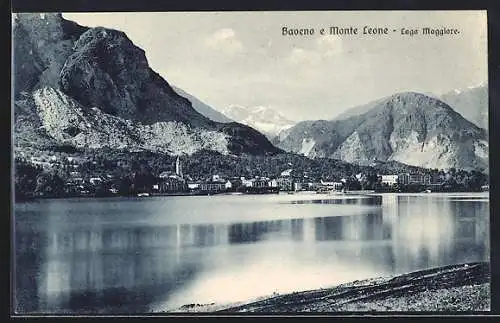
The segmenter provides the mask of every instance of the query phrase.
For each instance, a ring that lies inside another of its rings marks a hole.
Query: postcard
[[[184,313],[259,314],[403,312],[473,313],[490,311],[490,263],[487,11],[481,10],[461,11],[246,11],[110,12],[13,12],[12,30],[13,264],[13,313],[19,315],[136,315]]]

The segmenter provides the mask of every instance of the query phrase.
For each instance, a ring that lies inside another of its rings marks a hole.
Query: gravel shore
[[[298,292],[284,295],[280,295],[240,305],[202,304],[191,304],[185,305],[173,312],[211,312],[231,314],[236,312],[277,313],[309,312],[313,313],[328,312],[340,312],[393,311],[397,312],[414,311],[437,312],[453,311],[476,312],[485,312],[490,310],[490,270],[489,263],[482,262],[448,266],[419,271],[392,277],[384,277],[353,282],[326,289]]]

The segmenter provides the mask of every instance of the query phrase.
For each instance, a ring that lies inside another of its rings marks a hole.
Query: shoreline
[[[103,196],[81,195],[55,196],[45,196],[14,198],[14,203],[34,202],[36,201],[54,199],[68,199],[72,198],[91,199],[120,198],[142,198],[178,196],[236,196],[249,195],[253,196],[258,195],[293,195],[297,196],[306,195],[314,195],[322,198],[327,197],[354,196],[378,196],[389,195],[412,196],[452,195],[482,194],[489,198],[489,191],[476,191],[454,192],[437,192],[437,191],[428,193],[420,192],[411,193],[407,192],[387,192],[365,191],[330,192],[325,193],[314,191],[280,191],[278,192],[217,192],[211,193],[189,192],[167,193],[152,193],[148,196],[128,195],[107,195]]]
[[[489,312],[491,304],[490,283],[491,276],[490,265],[487,261],[439,267],[397,275],[360,280],[351,282],[328,288],[294,292],[289,294],[265,296],[245,302],[237,302],[230,304],[187,304],[175,309],[160,312],[193,312],[197,313],[210,312],[224,314],[247,312],[259,313],[336,312],[393,312],[416,311],[433,312],[454,311],[477,312]]]

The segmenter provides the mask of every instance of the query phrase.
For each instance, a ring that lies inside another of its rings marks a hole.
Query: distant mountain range
[[[258,130],[270,138],[274,137],[282,131],[292,127],[296,122],[289,119],[280,113],[268,107],[259,106],[255,107],[245,107],[236,105],[232,105],[221,111],[226,115],[236,121],[252,127]]]
[[[455,90],[438,97],[448,104],[456,111],[464,117],[478,126],[484,129],[488,130],[488,113],[489,109],[488,104],[488,85],[481,85],[476,87],[472,87],[462,90]]]
[[[265,136],[250,127],[235,122],[221,123],[212,120],[195,110],[193,104],[208,113],[208,107],[188,94],[189,99],[177,93],[167,81],[149,67],[144,51],[133,44],[123,32],[100,27],[88,28],[62,18],[61,14],[45,13],[38,14],[24,13],[14,15],[13,30],[13,47],[14,58],[13,71],[14,93],[14,132],[16,148],[28,147],[43,150],[45,146],[61,145],[96,148],[120,148],[132,150],[148,150],[172,154],[189,154],[202,149],[214,150],[224,154],[247,154],[264,155],[280,152]]]
[[[24,13],[15,15],[13,24],[14,144],[16,151],[41,151],[58,146],[95,149],[104,151],[117,148],[127,151],[150,151],[174,155],[191,154],[206,150],[227,154],[273,155],[285,151],[301,154],[311,158],[325,157],[363,165],[377,161],[391,161],[429,168],[456,168],[488,170],[487,112],[487,94],[486,87],[444,95],[441,99],[417,93],[407,92],[380,99],[350,110],[333,120],[304,121],[297,123],[268,107],[251,107],[231,106],[218,111],[181,89],[172,86],[149,67],[144,51],[133,44],[123,32],[100,27],[88,28],[62,18],[61,14],[45,13],[40,14]]]
[[[417,166],[443,169],[452,168],[488,170],[488,140],[486,131],[467,120],[445,103],[435,98],[417,93],[407,92],[398,94],[372,102],[359,108],[351,115],[347,114],[331,121],[321,120],[300,122],[273,139],[273,143],[284,150],[305,155],[312,158],[323,157],[338,159],[353,163],[368,164],[375,160],[384,161],[394,161]]]
[[[214,121],[222,123],[226,123],[235,122],[235,120],[230,119],[225,115],[213,108],[207,104],[201,101],[192,95],[181,89],[175,86],[172,86],[176,93],[183,97],[187,98],[192,104],[193,108],[199,113]]]

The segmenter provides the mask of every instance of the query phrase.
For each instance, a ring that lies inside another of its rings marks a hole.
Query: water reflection
[[[289,203],[294,204],[326,204],[349,205],[380,205],[382,202],[382,196],[373,196],[360,198],[352,197],[345,197],[343,196],[339,198],[329,199],[316,199],[318,198],[301,200],[299,199],[290,201]]]
[[[148,312],[150,304],[161,299],[170,299],[168,295],[183,295],[182,300],[197,300],[194,290],[203,290],[207,300],[220,301],[220,287],[224,286],[226,296],[256,297],[265,292],[315,288],[378,275],[406,272],[441,265],[471,261],[488,260],[489,248],[488,203],[483,201],[395,195],[390,194],[370,202],[378,207],[356,215],[328,216],[247,222],[192,224],[115,226],[111,223],[94,221],[87,225],[63,225],[48,214],[38,214],[33,223],[18,226],[15,234],[16,262],[16,312],[107,312],[118,313]],[[224,279],[234,277],[251,282],[254,276],[257,283],[248,283],[245,291],[239,284],[223,285]],[[366,205],[370,199],[343,199],[343,203]],[[268,277],[266,284],[258,284],[263,276]],[[269,219],[276,215],[276,210],[270,210]],[[36,221],[46,221],[44,226]]]

